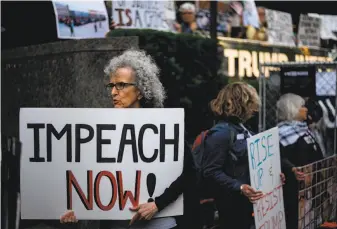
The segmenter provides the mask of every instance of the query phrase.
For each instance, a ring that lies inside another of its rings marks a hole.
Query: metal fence
[[[307,63],[289,62],[287,63],[266,63],[260,65],[259,93],[262,104],[259,114],[259,132],[276,126],[278,122],[276,104],[281,95],[281,70],[288,67],[299,68],[314,67],[315,71],[315,94],[311,96],[319,105],[322,109],[323,117],[316,124],[318,132],[317,138],[323,149],[324,159],[300,168],[305,174],[306,180],[299,182],[299,194],[298,199],[299,203],[298,214],[298,229],[315,229],[320,227],[324,222],[337,221],[337,167],[336,138],[337,122],[336,118],[337,98],[337,82],[336,80],[337,62],[325,62]],[[269,77],[265,77],[266,67],[270,72]]]

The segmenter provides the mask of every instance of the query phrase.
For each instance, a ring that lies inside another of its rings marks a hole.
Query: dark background
[[[27,2],[23,1],[1,1],[1,26],[7,30],[1,34],[2,38],[1,40],[2,49],[7,49],[13,47],[52,42],[58,40],[57,37],[56,25],[53,6],[51,1],[31,1]],[[337,2],[333,1],[256,1],[256,6],[263,6],[267,8],[292,13],[293,24],[297,25],[299,20],[299,14],[304,13],[336,14]],[[178,1],[176,6],[178,6],[186,1]]]

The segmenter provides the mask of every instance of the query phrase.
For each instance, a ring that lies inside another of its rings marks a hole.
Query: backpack
[[[192,146],[192,151],[191,149],[194,164],[194,168],[196,172],[196,178],[197,188],[199,192],[200,197],[203,198],[208,198],[212,197],[212,196],[208,190],[207,185],[203,176],[203,166],[204,152],[205,142],[208,136],[209,136],[219,130],[227,124],[222,123],[214,125],[211,129],[203,131],[197,136]],[[234,132],[231,128],[230,131],[230,148],[231,148],[234,141]]]

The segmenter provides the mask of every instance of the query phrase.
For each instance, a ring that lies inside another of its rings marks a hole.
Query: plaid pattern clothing
[[[307,135],[312,136],[308,127],[306,123],[305,122],[295,121],[283,121],[278,124],[279,132],[279,136],[281,145],[285,147],[293,144],[301,137],[307,134]]]

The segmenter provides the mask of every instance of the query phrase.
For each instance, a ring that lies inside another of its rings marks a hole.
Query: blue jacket
[[[247,144],[246,140],[249,136],[248,131],[242,128],[239,124],[238,118],[230,117],[225,120],[220,121],[217,125],[216,131],[212,133],[206,138],[203,160],[203,171],[204,178],[213,184],[222,193],[226,192],[239,191],[242,184],[250,184]]]

